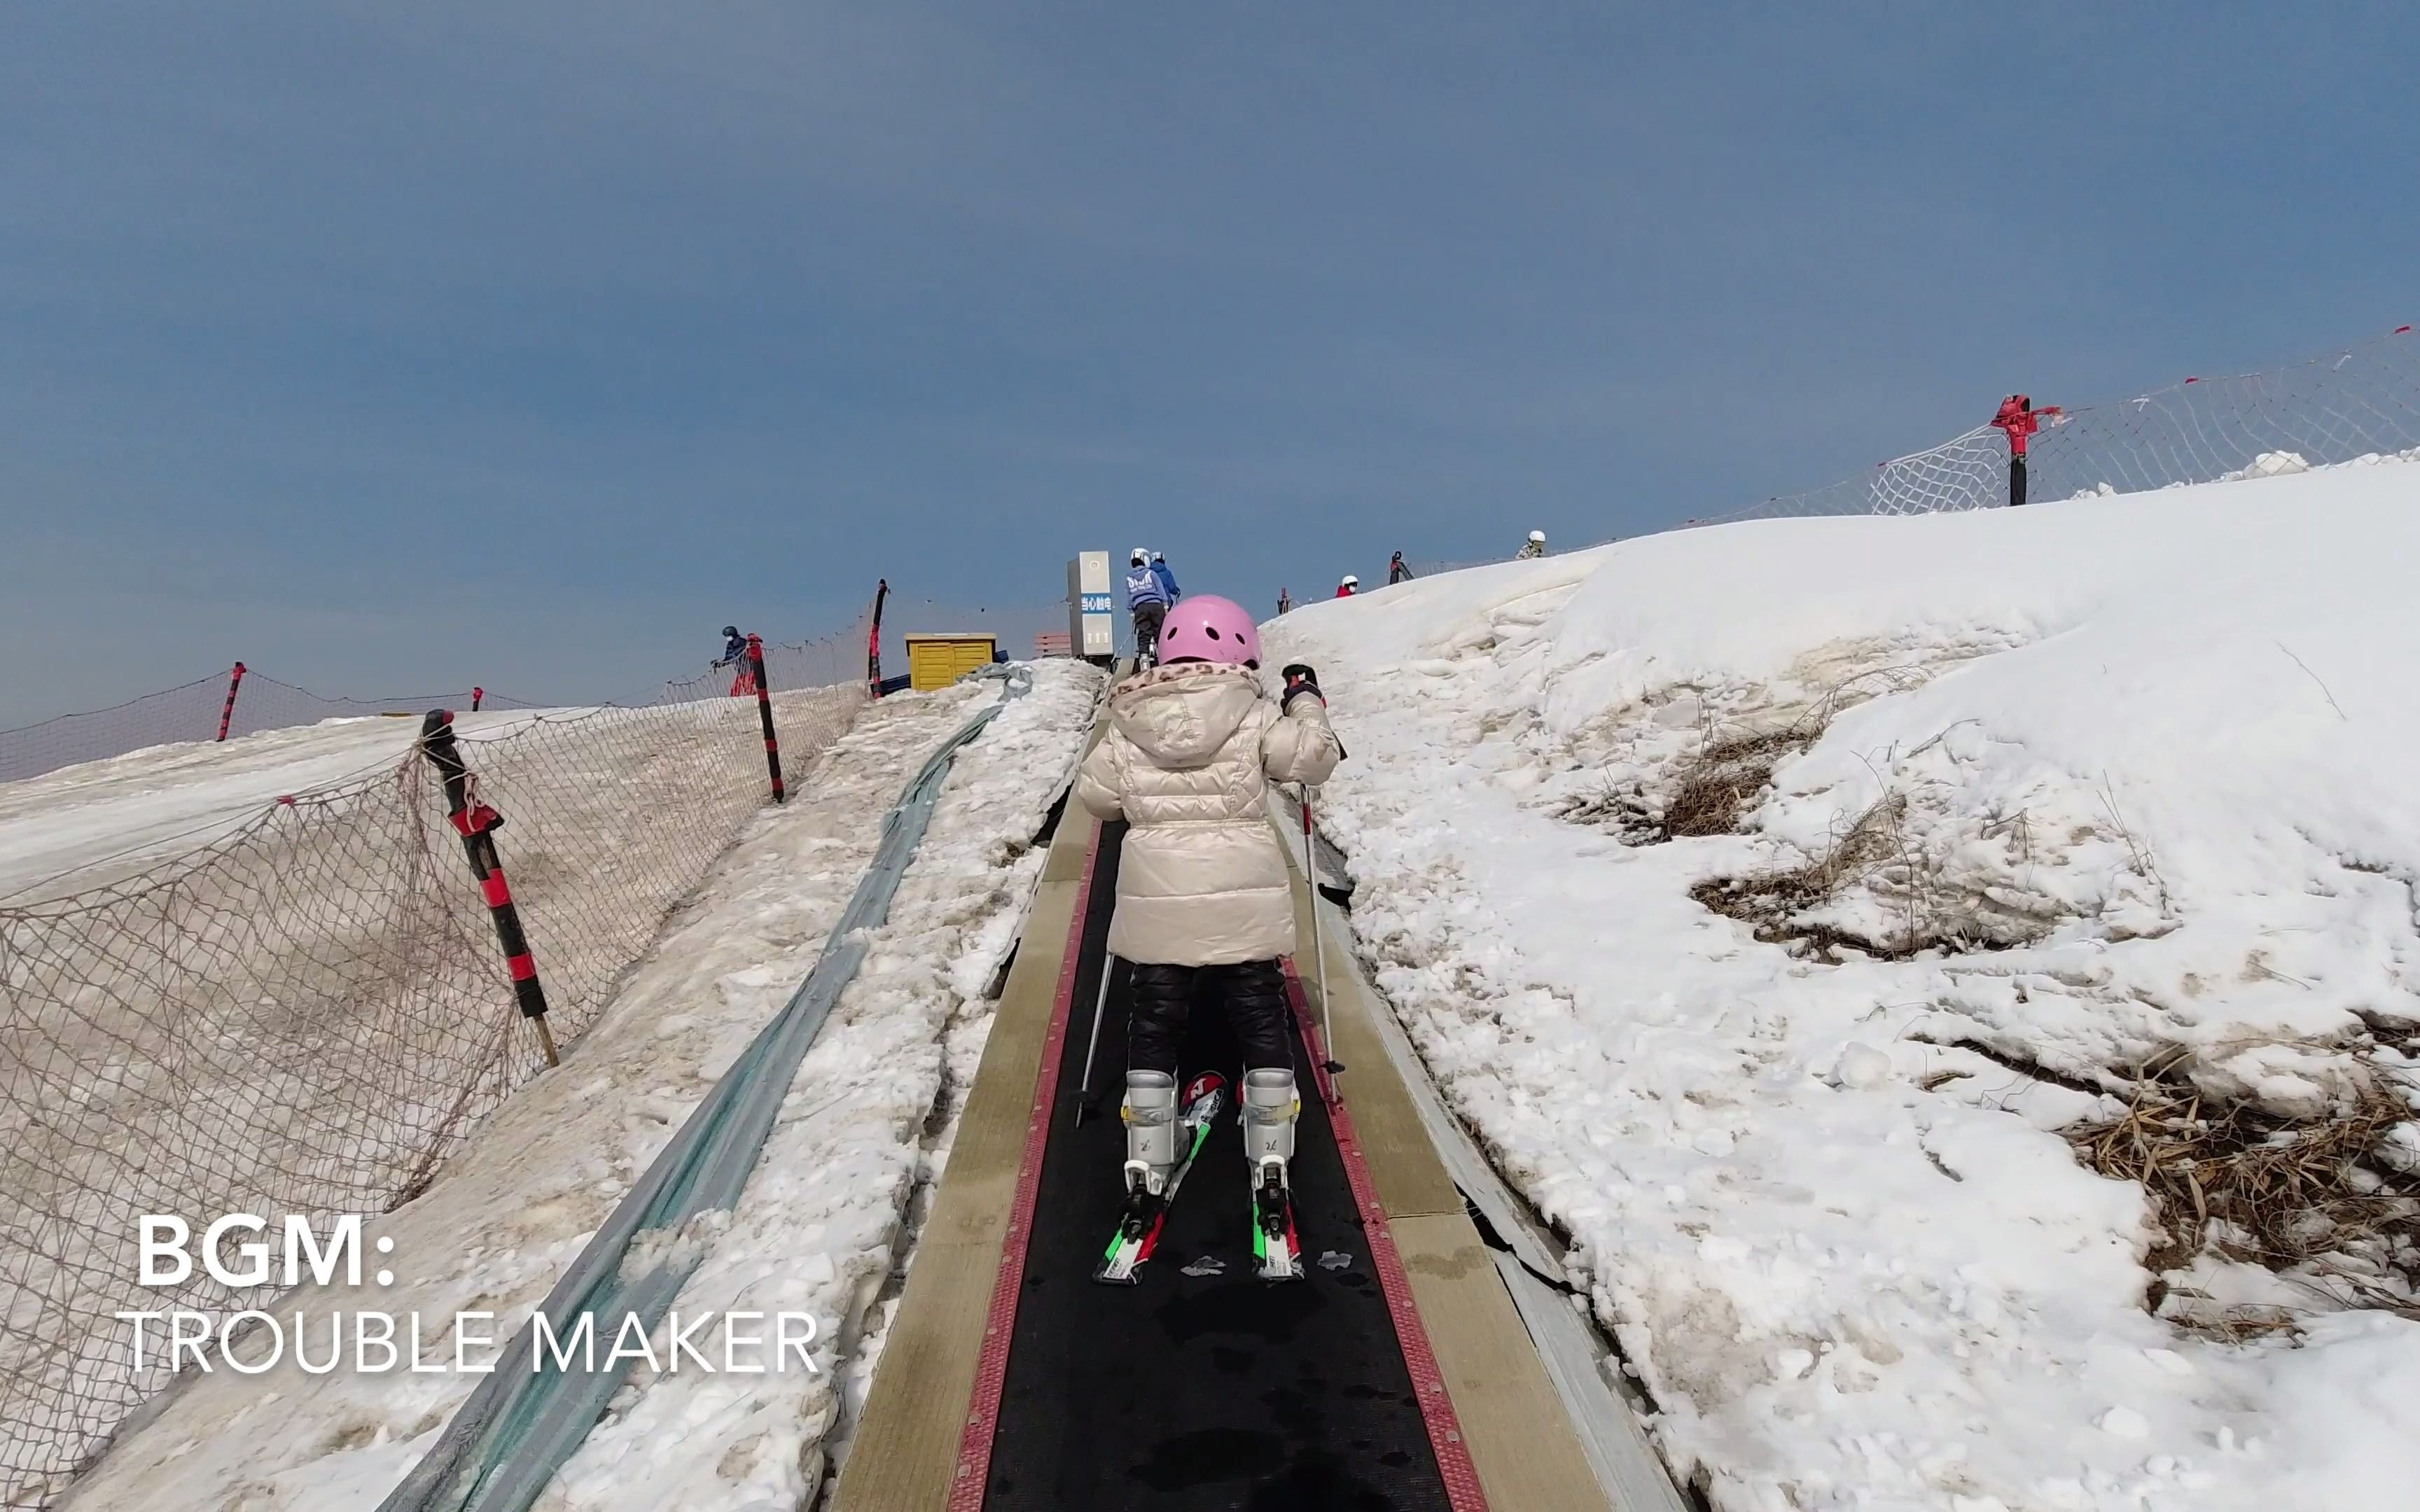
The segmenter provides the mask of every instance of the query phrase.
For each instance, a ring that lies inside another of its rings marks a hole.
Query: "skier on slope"
[[[1164,617],[1171,605],[1169,590],[1154,567],[1149,549],[1138,547],[1132,550],[1125,583],[1134,632],[1137,669],[1156,664],[1156,644]]]
[[[1527,540],[1517,553],[1515,560],[1529,560],[1544,558],[1547,554],[1545,533],[1541,530],[1533,530],[1528,532]]]
[[[752,697],[758,692],[752,667],[749,661],[747,638],[734,625],[725,625],[722,630],[725,640],[721,656],[710,664],[712,670],[720,670],[727,666],[737,666],[739,670],[730,689],[730,697]]]
[[[1197,979],[1217,984],[1245,1057],[1242,1122],[1253,1178],[1256,1234],[1273,1241],[1264,1274],[1296,1274],[1287,1170],[1298,1105],[1287,1026],[1289,1001],[1279,960],[1295,949],[1295,910],[1286,857],[1269,823],[1264,795],[1269,781],[1320,784],[1334,769],[1341,753],[1311,669],[1290,668],[1287,687],[1273,702],[1259,678],[1260,640],[1250,614],[1224,597],[1190,597],[1167,615],[1160,640],[1166,662],[1125,678],[1109,694],[1110,731],[1080,765],[1077,799],[1096,818],[1127,820],[1109,949],[1133,964],[1125,1101],[1127,1207],[1120,1240],[1141,1247],[1127,1263],[1148,1257],[1179,1161],[1178,1052]]]
[[[1394,551],[1389,563],[1388,582],[1389,586],[1412,579],[1413,573],[1404,561],[1401,550]]]
[[[2064,413],[2060,406],[2050,406],[2035,409],[2027,394],[2009,394],[1990,425],[2005,432],[2010,452],[2008,505],[2020,507],[2027,502],[2027,454],[2029,438],[2039,430],[2042,417],[2052,417],[2055,423]]]
[[[1339,598],[1354,596],[1357,590],[1358,579],[1357,576],[1348,574],[1342,579],[1335,595]]]
[[[1160,552],[1154,550],[1149,557],[1152,572],[1159,580],[1169,607],[1173,609],[1181,600],[1183,595],[1173,577],[1171,570],[1167,567],[1164,557]]]

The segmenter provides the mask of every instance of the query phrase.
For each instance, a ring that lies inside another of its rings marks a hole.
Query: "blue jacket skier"
[[[1151,567],[1154,574],[1158,579],[1166,596],[1167,604],[1171,608],[1181,601],[1183,594],[1162,555],[1156,551],[1151,554]]]
[[[1162,581],[1161,569],[1155,566],[1147,548],[1134,548],[1125,583],[1133,625],[1138,669],[1156,665],[1156,644],[1161,625],[1171,601],[1170,586]]]
[[[754,668],[750,658],[748,639],[734,625],[723,627],[725,642],[722,656],[710,665],[717,670],[729,666],[737,666],[738,670],[729,692],[734,697],[754,697],[758,691]]]

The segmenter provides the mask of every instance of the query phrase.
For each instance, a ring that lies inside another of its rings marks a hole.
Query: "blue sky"
[[[2330,347],[2420,316],[2413,7],[1488,6],[822,6],[796,1],[469,0],[213,7],[81,0],[8,8],[0,70],[0,724],[116,700],[234,660],[314,687],[377,694],[480,683],[534,696],[605,697],[703,658],[731,618],[785,639],[846,624],[875,581],[953,604],[1027,605],[1058,598],[1074,549],[1161,547],[1189,588],[1266,602],[1414,559],[1498,553],[1534,525],[1564,542],[1631,533],[1823,482],[1975,424],[2008,389],[2089,399]]]

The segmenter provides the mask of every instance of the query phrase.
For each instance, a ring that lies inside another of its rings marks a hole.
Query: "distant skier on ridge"
[[[2063,414],[2062,407],[2049,406],[2035,409],[2028,395],[2019,393],[2007,396],[1990,425],[2004,431],[2009,449],[2008,505],[2020,507],[2027,502],[2027,455],[2029,439],[2040,429],[2041,418],[2050,416],[2055,423]]]
[[[721,656],[710,664],[712,670],[720,670],[727,666],[736,666],[739,669],[730,690],[730,697],[753,697],[757,691],[756,682],[748,655],[748,641],[736,625],[727,625],[722,630],[725,640]]]
[[[1529,560],[1544,558],[1547,554],[1545,533],[1541,530],[1533,530],[1528,532],[1528,539],[1516,554],[1515,560]]]
[[[1159,642],[1167,662],[1124,679],[1109,694],[1110,731],[1080,765],[1077,800],[1096,818],[1127,820],[1109,949],[1133,964],[1125,1118],[1127,1132],[1126,1211],[1095,1279],[1126,1283],[1156,1242],[1171,1193],[1215,1117],[1222,1088],[1216,1075],[1200,1075],[1180,1106],[1178,1053],[1196,980],[1206,975],[1218,986],[1245,1058],[1242,1122],[1253,1174],[1255,1249],[1264,1276],[1279,1280],[1300,1275],[1287,1177],[1299,1105],[1288,1032],[1289,1002],[1280,959],[1296,949],[1289,865],[1264,809],[1268,782],[1322,783],[1341,757],[1314,676],[1303,668],[1275,704],[1258,676],[1261,646],[1250,614],[1224,597],[1198,595],[1167,613]]]

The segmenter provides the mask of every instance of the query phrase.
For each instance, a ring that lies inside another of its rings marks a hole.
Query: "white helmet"
[[[1341,579],[1341,586],[1357,586],[1358,580],[1357,576],[1347,574]]]
[[[1136,565],[1142,565],[1147,563],[1150,558],[1150,554],[1147,548],[1137,546],[1130,554],[1130,563]]]
[[[1533,544],[1544,544],[1546,538],[1544,532],[1540,530],[1532,530],[1528,534],[1528,539]]]

